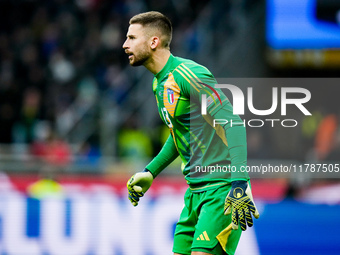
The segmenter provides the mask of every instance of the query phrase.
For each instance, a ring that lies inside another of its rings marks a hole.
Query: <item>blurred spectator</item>
[[[50,23],[41,28],[43,30],[42,37],[43,38],[39,38],[42,42],[42,52],[44,60],[48,60],[51,57],[52,53],[56,51],[58,47],[58,42],[59,32],[55,23]],[[44,26],[39,21],[38,25]]]
[[[305,116],[302,122],[302,135],[307,139],[309,139],[314,138],[317,131],[319,125],[322,119],[322,115],[320,111],[313,111],[311,116]]]
[[[120,40],[121,36],[121,32],[119,26],[117,22],[113,20],[110,20],[103,28],[101,32],[101,40],[102,44],[106,49],[110,50],[114,50],[119,49],[120,51],[121,46],[121,42]]]
[[[61,84],[64,84],[70,81],[75,75],[75,69],[73,63],[66,59],[63,53],[58,51],[52,54],[49,65],[50,68],[52,73],[52,78],[53,76],[54,80]]]
[[[107,68],[105,75],[105,81],[108,86],[108,93],[111,99],[112,100],[119,105],[123,103],[127,96],[129,90],[131,86],[131,84],[129,81],[129,77],[127,77],[126,73],[124,73],[118,65],[112,65]]]
[[[90,76],[87,76],[80,80],[80,81],[78,84],[78,97],[81,102],[84,106],[85,107],[94,103],[97,98],[98,94],[97,88],[97,84],[95,80]]]
[[[326,160],[331,161],[338,162],[340,158],[340,130],[338,129],[335,136],[333,149],[330,152],[325,159]]]
[[[49,170],[44,170],[40,175],[40,179],[27,187],[27,192],[30,197],[37,199],[43,199],[47,197],[62,197],[64,191],[62,185],[57,182],[55,178],[55,173]]]
[[[317,132],[319,125],[323,117],[323,115],[321,110],[317,110],[312,112],[312,115],[308,116],[304,116],[301,127],[302,140],[304,159],[308,161],[309,160],[314,160],[315,158],[315,153],[314,148],[316,132]]]
[[[119,156],[124,159],[131,160],[144,160],[147,158],[151,157],[152,153],[152,145],[151,141],[149,137],[146,133],[141,130],[135,129],[125,129],[120,132],[118,145],[119,149]]]
[[[40,91],[34,88],[27,88],[25,92],[24,91],[23,103],[20,114],[20,118],[15,125],[13,132],[14,142],[19,143],[29,143],[33,142],[36,125],[39,121],[41,106],[41,96]]]
[[[338,127],[338,120],[336,115],[334,114],[327,114],[322,120],[317,130],[315,140],[315,148],[316,156],[318,160],[323,160],[326,158],[333,148],[335,140],[336,131]]]
[[[65,172],[65,168],[70,164],[72,155],[71,150],[68,144],[61,139],[52,131],[48,125],[41,125],[40,134],[36,141],[32,143],[31,148],[31,154],[37,158],[41,161],[41,167],[39,171],[39,180],[28,186],[27,191],[30,197],[38,199],[42,199],[46,197],[62,197],[64,191],[62,185],[57,182],[56,178],[58,174]]]
[[[101,156],[102,156],[101,153],[99,146],[89,142],[90,141],[85,141],[81,146],[78,152],[75,156],[76,156],[76,161],[75,163],[79,166],[93,166],[97,168],[98,170],[98,166]]]
[[[53,169],[52,172],[57,171],[61,171],[71,163],[72,156],[72,152],[70,146],[64,141],[60,138],[52,131],[48,135],[45,141],[35,141],[31,147],[31,151],[32,155],[37,157],[42,160],[43,164],[43,169]]]
[[[334,133],[332,145],[332,147],[330,151],[326,157],[325,160],[333,161],[338,162],[340,158],[340,124],[339,126],[340,117],[338,114],[337,116],[337,128],[335,132]]]
[[[144,160],[144,159],[152,156],[152,142],[149,135],[143,131],[137,128],[138,126],[136,119],[136,116],[132,116],[125,124],[122,128],[120,132],[119,131],[118,146],[119,156],[125,159],[130,160]]]

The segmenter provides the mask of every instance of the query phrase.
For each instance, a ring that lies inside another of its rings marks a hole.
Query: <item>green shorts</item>
[[[181,254],[190,255],[192,251],[201,251],[217,255],[221,255],[225,254],[232,255],[234,254],[241,235],[241,229],[235,230],[231,230],[231,214],[226,216],[223,213],[225,199],[230,190],[231,186],[230,185],[226,185],[213,190],[209,190],[197,193],[191,193],[190,187],[186,192],[184,198],[184,206],[175,230],[173,252]]]

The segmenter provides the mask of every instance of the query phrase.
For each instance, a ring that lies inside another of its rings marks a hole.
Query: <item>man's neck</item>
[[[155,75],[163,69],[163,68],[166,64],[170,56],[170,51],[166,49],[161,49],[163,50],[159,50],[153,54],[152,58],[148,61],[144,65],[149,71]]]

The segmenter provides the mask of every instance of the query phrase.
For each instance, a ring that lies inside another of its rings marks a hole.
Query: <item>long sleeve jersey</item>
[[[234,180],[248,180],[250,175],[244,170],[247,163],[246,131],[242,121],[238,115],[234,115],[232,106],[225,94],[220,89],[214,88],[217,82],[209,70],[193,61],[177,57],[171,54],[166,64],[160,72],[155,75],[153,82],[153,91],[156,98],[159,113],[161,118],[170,130],[170,135],[160,152],[146,167],[155,177],[179,155],[182,161],[182,173],[193,192],[198,192],[224,185]],[[202,114],[202,98],[205,98],[206,114]]]

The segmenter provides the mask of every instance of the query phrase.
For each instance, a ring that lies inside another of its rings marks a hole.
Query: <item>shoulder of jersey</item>
[[[174,64],[174,68],[172,72],[175,79],[175,80],[180,79],[194,79],[203,74],[208,75],[208,76],[212,75],[210,71],[204,66],[197,63],[191,60],[178,57],[176,57],[176,61]]]

